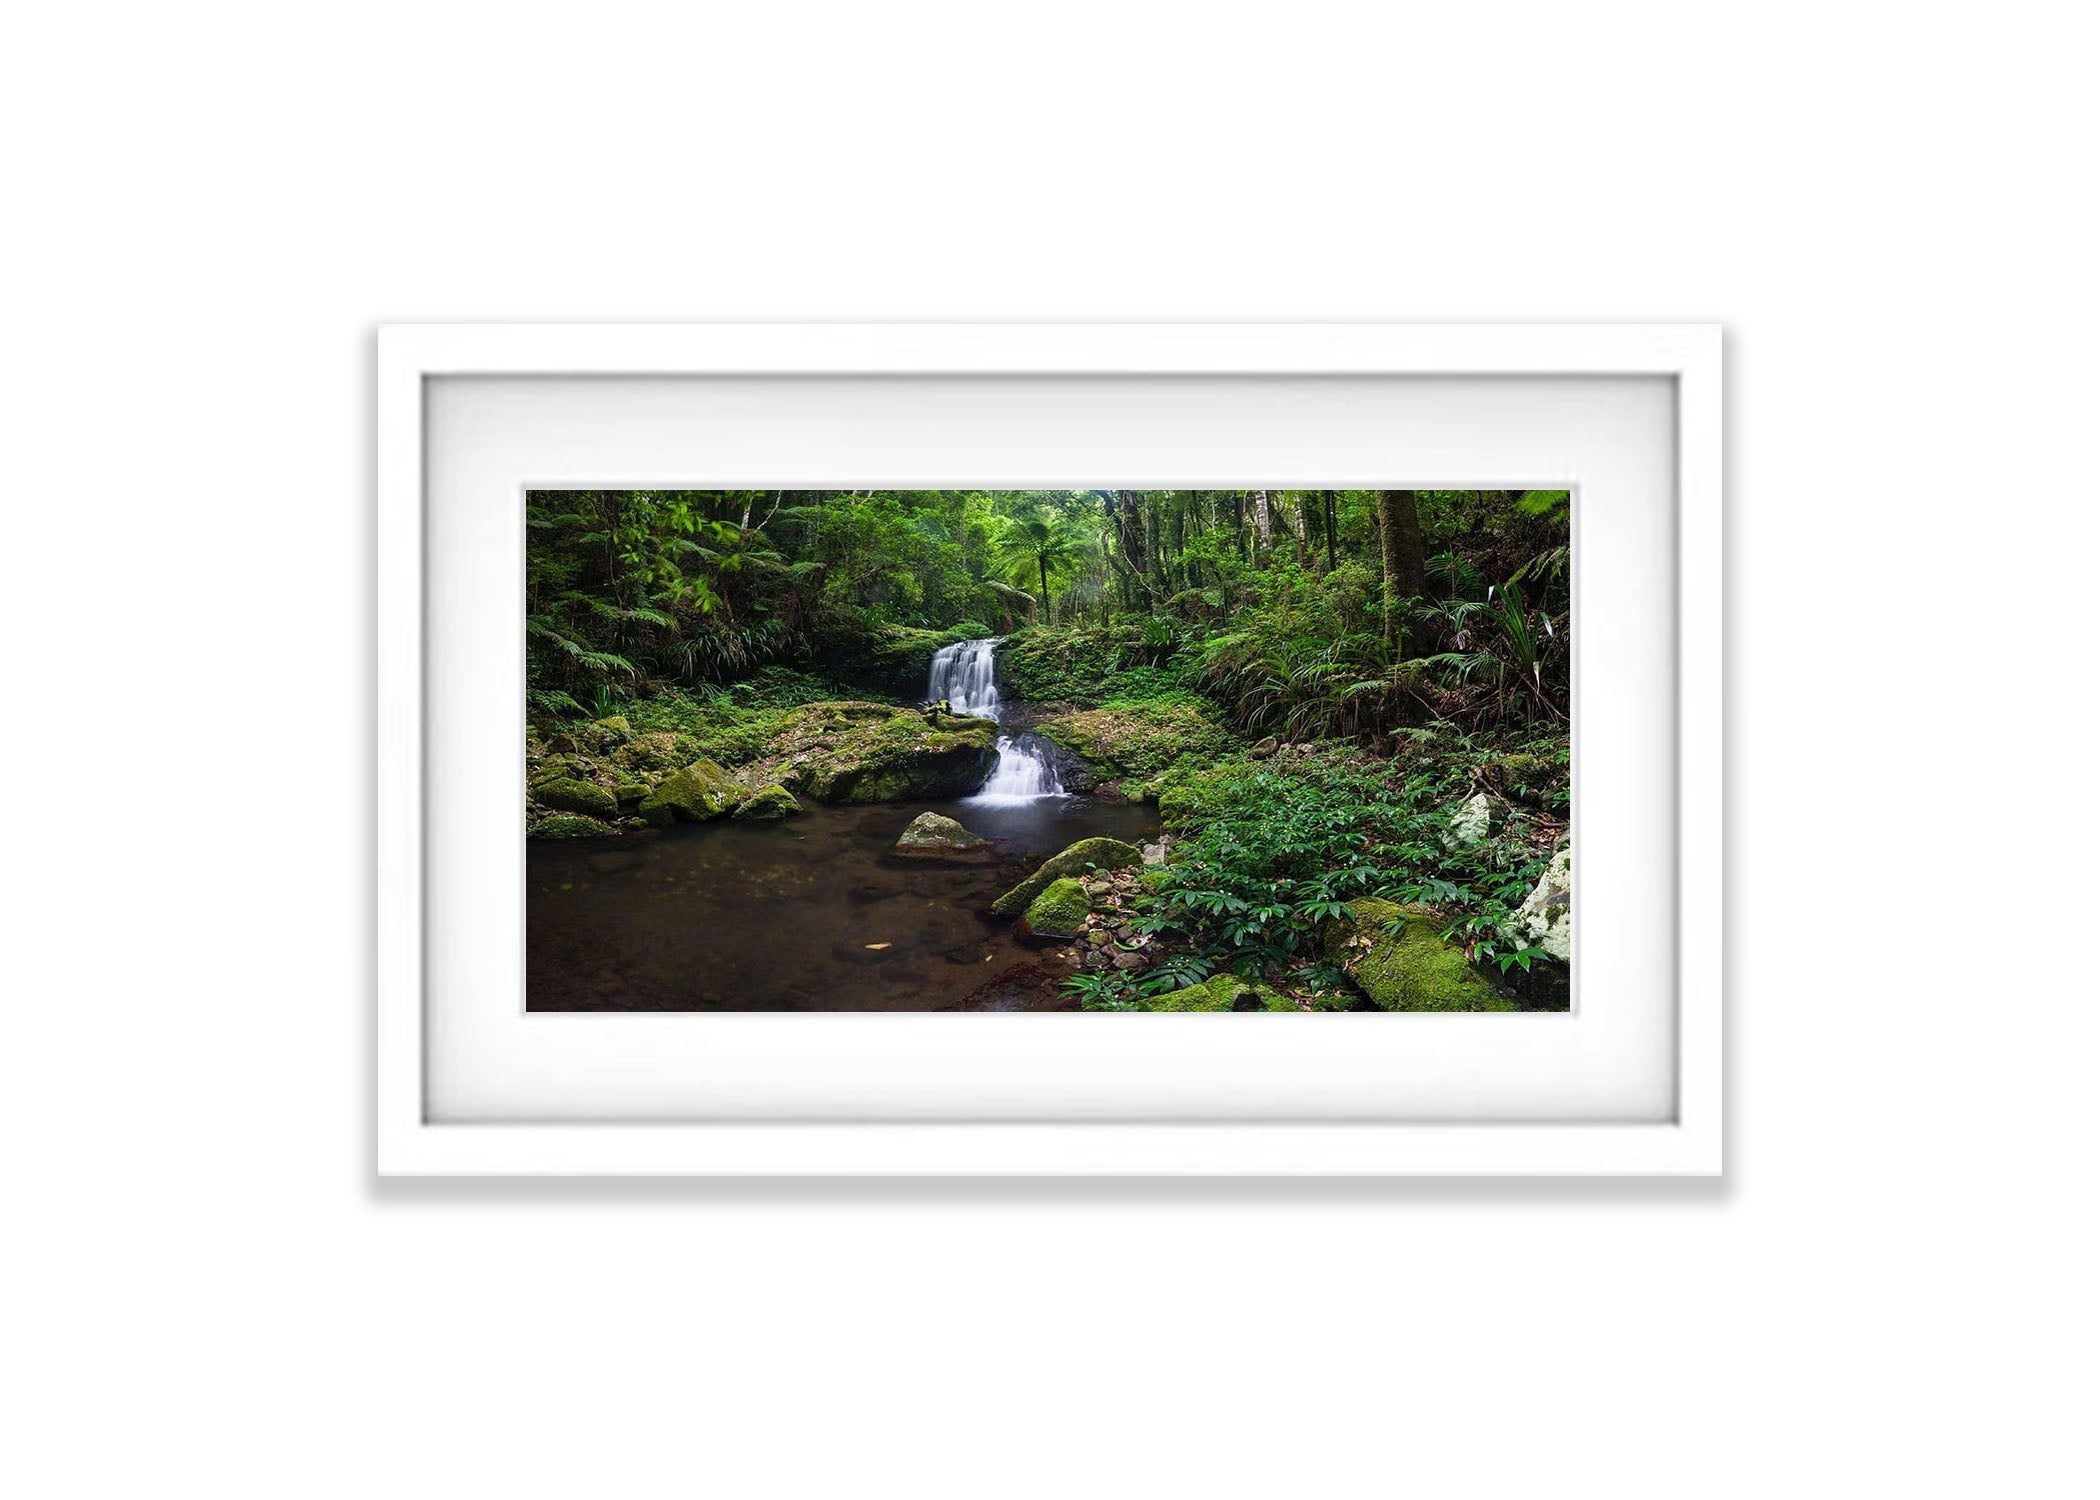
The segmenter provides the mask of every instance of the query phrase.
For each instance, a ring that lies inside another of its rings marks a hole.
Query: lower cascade
[[[1002,722],[1002,705],[995,681],[994,651],[1004,638],[984,638],[942,647],[932,659],[927,696],[932,701],[946,700],[954,712]],[[1001,734],[997,743],[998,759],[986,784],[968,801],[996,804],[1012,804],[1065,794],[1052,757],[1039,736],[1024,734]]]

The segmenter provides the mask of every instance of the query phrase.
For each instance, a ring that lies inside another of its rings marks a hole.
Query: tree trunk
[[[1045,557],[1039,552],[1038,557],[1040,591],[1043,605],[1043,621],[1046,625],[1050,623],[1050,600],[1047,582],[1047,566]]]
[[[1385,640],[1397,655],[1404,637],[1404,610],[1407,602],[1422,594],[1425,560],[1415,490],[1382,490],[1377,492],[1384,593]]]
[[[1265,489],[1255,491],[1256,566],[1266,566],[1267,557],[1272,545],[1272,513],[1269,492]]]
[[[1333,571],[1336,566],[1336,536],[1337,512],[1335,492],[1331,490],[1323,491],[1323,512],[1325,528],[1328,570]]]

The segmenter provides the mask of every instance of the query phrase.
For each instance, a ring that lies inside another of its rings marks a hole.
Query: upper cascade
[[[933,657],[929,677],[928,697],[932,702],[946,699],[955,713],[1000,720],[1002,706],[995,680],[994,652],[1004,638],[982,638],[940,648]]]

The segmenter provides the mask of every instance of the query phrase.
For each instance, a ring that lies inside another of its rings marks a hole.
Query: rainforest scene
[[[722,1011],[1528,1012],[1569,1010],[1572,927],[1572,496],[1567,490],[558,490],[526,496],[526,1006],[536,1011]]]

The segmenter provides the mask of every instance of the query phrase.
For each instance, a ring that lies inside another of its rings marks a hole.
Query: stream
[[[1057,1008],[1055,981],[1068,971],[1012,937],[1013,922],[982,916],[983,908],[1048,855],[1091,835],[1145,842],[1158,833],[1156,808],[1066,793],[1049,744],[1019,729],[1000,734],[998,761],[980,792],[958,801],[830,807],[806,804],[804,813],[780,823],[711,822],[602,840],[528,840],[526,942],[529,1010],[900,1010]],[[954,710],[1002,721],[1008,716],[993,679],[994,639],[946,647],[933,660],[927,697],[947,699]],[[930,809],[997,843],[998,857],[985,865],[951,865],[899,859],[889,849],[914,816]]]

